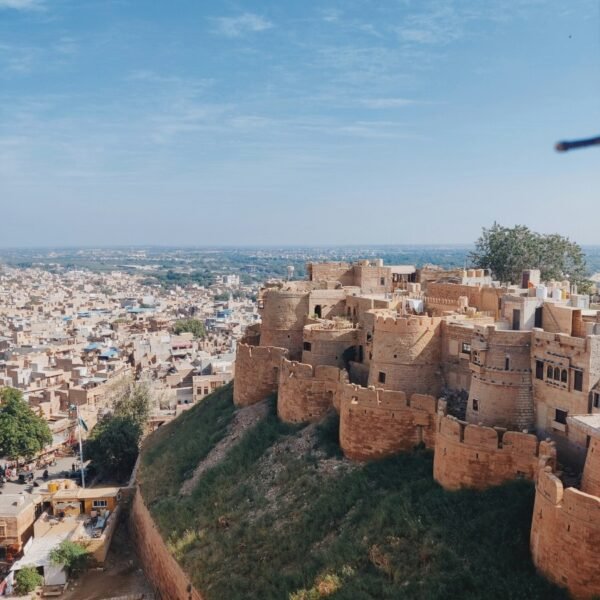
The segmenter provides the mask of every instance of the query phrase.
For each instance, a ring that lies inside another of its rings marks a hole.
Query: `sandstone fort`
[[[515,285],[501,286],[484,269],[446,271],[433,267],[385,266],[380,259],[354,263],[309,263],[307,281],[268,282],[259,296],[260,324],[250,326],[237,350],[233,398],[237,406],[249,406],[276,392],[278,417],[288,423],[318,421],[333,409],[339,414],[339,443],[346,458],[363,462],[424,446],[434,451],[434,479],[447,490],[466,488],[484,489],[519,477],[535,481],[536,493],[530,536],[531,557],[540,572],[579,599],[600,595],[600,572],[597,561],[600,544],[600,312],[567,281],[541,281],[538,269],[527,270]]]

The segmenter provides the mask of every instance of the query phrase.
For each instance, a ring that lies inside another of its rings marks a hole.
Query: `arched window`
[[[556,381],[560,381],[560,369],[557,367],[555,367],[554,370],[554,377],[553,377]]]
[[[553,368],[550,366],[548,366],[547,369],[547,379],[552,379],[553,377]]]
[[[563,369],[561,372],[561,382],[563,383],[567,383],[568,379],[568,373],[566,369]]]

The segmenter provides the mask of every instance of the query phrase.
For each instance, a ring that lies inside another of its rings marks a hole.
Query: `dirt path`
[[[219,442],[215,446],[206,457],[196,468],[192,477],[183,483],[180,490],[180,495],[190,495],[203,473],[217,464],[222,460],[232,446],[236,444],[245,432],[251,428],[267,415],[269,408],[269,403],[267,399],[256,404],[241,409],[237,411],[231,424],[224,438]]]
[[[119,525],[115,533],[106,561],[104,570],[89,570],[80,578],[69,583],[68,590],[61,596],[61,600],[107,600],[121,597],[138,598],[143,597],[144,600],[156,600],[151,586],[142,570],[132,545],[126,521],[124,519]]]

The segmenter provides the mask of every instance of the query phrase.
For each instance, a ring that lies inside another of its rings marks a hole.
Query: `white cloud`
[[[43,8],[43,0],[0,0],[0,9],[28,10],[38,10]]]
[[[223,17],[215,19],[217,26],[217,32],[228,37],[237,37],[250,32],[259,32],[267,30],[273,27],[273,23],[258,15],[251,13],[244,13],[235,17]]]

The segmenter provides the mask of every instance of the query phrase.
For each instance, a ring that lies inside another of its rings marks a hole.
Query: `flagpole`
[[[81,431],[81,421],[79,413],[79,408],[76,404],[77,423],[78,431],[79,450],[80,458],[80,466],[81,474],[82,488],[85,488],[85,480],[83,458],[82,442]]]

